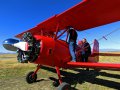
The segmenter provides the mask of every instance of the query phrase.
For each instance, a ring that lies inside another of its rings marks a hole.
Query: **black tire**
[[[32,75],[34,72],[33,71],[29,72],[26,76],[26,82],[30,84],[36,81],[37,79],[37,74],[33,75],[35,76],[33,78]]]
[[[58,87],[59,85],[59,81],[54,81],[53,84],[54,87]]]
[[[58,86],[57,90],[71,90],[71,88],[70,84],[64,82]]]

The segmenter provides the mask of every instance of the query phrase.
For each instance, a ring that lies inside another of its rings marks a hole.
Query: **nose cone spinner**
[[[19,42],[19,40],[13,39],[7,39],[3,41],[3,47],[8,50],[13,51],[17,51],[17,47],[14,46],[14,44]]]

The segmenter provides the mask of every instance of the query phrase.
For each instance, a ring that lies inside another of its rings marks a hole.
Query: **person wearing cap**
[[[69,49],[72,59],[71,61],[74,62],[76,62],[76,59],[75,50],[77,37],[78,35],[76,31],[73,27],[69,27],[67,28],[68,30],[68,37]]]

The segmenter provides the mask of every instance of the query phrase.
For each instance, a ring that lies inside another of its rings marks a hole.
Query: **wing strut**
[[[67,30],[66,28],[59,36],[58,35],[56,39],[60,38]]]
[[[54,37],[55,41],[57,38],[57,36],[59,28],[59,23],[57,23],[56,28],[56,33]]]

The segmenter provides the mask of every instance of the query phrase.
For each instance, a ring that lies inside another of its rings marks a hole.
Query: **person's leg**
[[[85,56],[85,62],[88,62],[88,57],[89,57],[87,53]],[[86,71],[89,71],[89,68],[86,68]]]
[[[88,55],[85,55],[85,62],[88,62]]]
[[[85,62],[85,55],[83,53],[81,56],[82,62]]]
[[[72,57],[72,61],[76,62],[74,61],[76,61],[75,50],[75,43],[74,42],[70,42],[69,45],[69,50]]]

